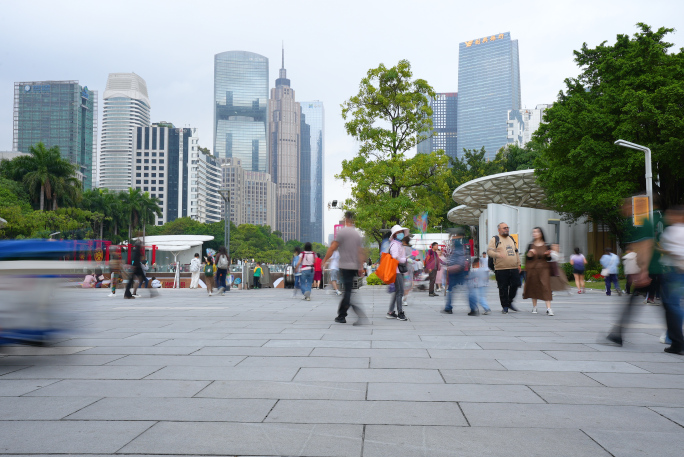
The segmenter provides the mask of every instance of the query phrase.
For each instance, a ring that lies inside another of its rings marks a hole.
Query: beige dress
[[[525,269],[526,273],[526,278],[523,293],[523,299],[531,298],[548,301],[552,300],[552,293],[550,281],[550,271],[547,256],[543,253],[550,249],[545,245],[540,246],[530,245],[530,252],[534,253],[533,257],[526,257]]]

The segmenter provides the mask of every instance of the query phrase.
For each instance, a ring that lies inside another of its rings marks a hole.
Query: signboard
[[[518,236],[518,234],[510,234],[510,238],[511,236],[515,241],[515,242],[519,249],[520,246]]]
[[[649,198],[646,196],[642,196],[638,197],[632,197],[632,201],[633,221],[634,226],[643,226],[645,220],[649,219]]]
[[[345,226],[341,224],[337,224],[335,225],[334,226],[334,235],[333,239],[336,239],[338,231]]]

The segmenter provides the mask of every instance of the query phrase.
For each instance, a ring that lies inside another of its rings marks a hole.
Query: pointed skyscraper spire
[[[279,71],[279,77],[276,81],[276,87],[283,86],[290,86],[290,82],[287,78],[286,74],[286,70],[284,66],[284,42],[283,40],[282,47],[282,65],[280,70]]]
[[[284,40],[282,43],[282,63],[281,68],[284,69]]]

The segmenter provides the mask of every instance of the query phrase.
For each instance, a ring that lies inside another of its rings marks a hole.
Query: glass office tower
[[[433,136],[421,142],[417,146],[418,153],[430,153],[441,149],[450,157],[456,158],[458,150],[457,147],[457,117],[458,97],[458,93],[437,93],[435,99],[430,100],[430,105],[433,110],[432,120],[433,122]]]
[[[457,148],[459,156],[463,154],[463,149],[480,149],[484,146],[487,158],[493,158],[499,149],[508,143],[507,126],[508,110],[520,109],[521,101],[518,44],[517,40],[511,40],[510,33],[506,32],[465,41],[459,44],[457,131],[458,131]]]
[[[304,146],[306,139],[302,130],[302,164],[304,160],[304,152],[308,150],[309,156],[309,175],[310,179],[308,183],[302,182],[302,186],[309,185],[307,191],[302,187],[302,201],[307,193],[308,210],[302,209],[302,220],[301,224],[302,240],[323,243],[323,188],[324,180],[323,176],[324,164],[324,107],[322,102],[318,101],[311,102],[300,102],[302,114],[302,122],[307,123],[309,134],[309,144]]]
[[[246,51],[229,51],[215,55],[214,81],[214,155],[219,159],[235,157],[240,159],[245,170],[269,172],[268,148],[269,61],[266,57]]]
[[[93,161],[97,154],[97,92],[80,85],[78,81],[35,81],[31,82],[16,82],[14,86],[14,107],[13,150],[28,153],[30,147],[42,141],[47,148],[58,146],[62,157],[77,166],[77,176],[83,183],[83,189],[89,189],[93,187],[94,170]]]

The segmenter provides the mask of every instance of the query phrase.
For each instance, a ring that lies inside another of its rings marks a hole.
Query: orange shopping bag
[[[396,272],[398,264],[398,260],[394,259],[389,253],[382,253],[380,263],[375,273],[385,284],[394,284],[396,277]]]

